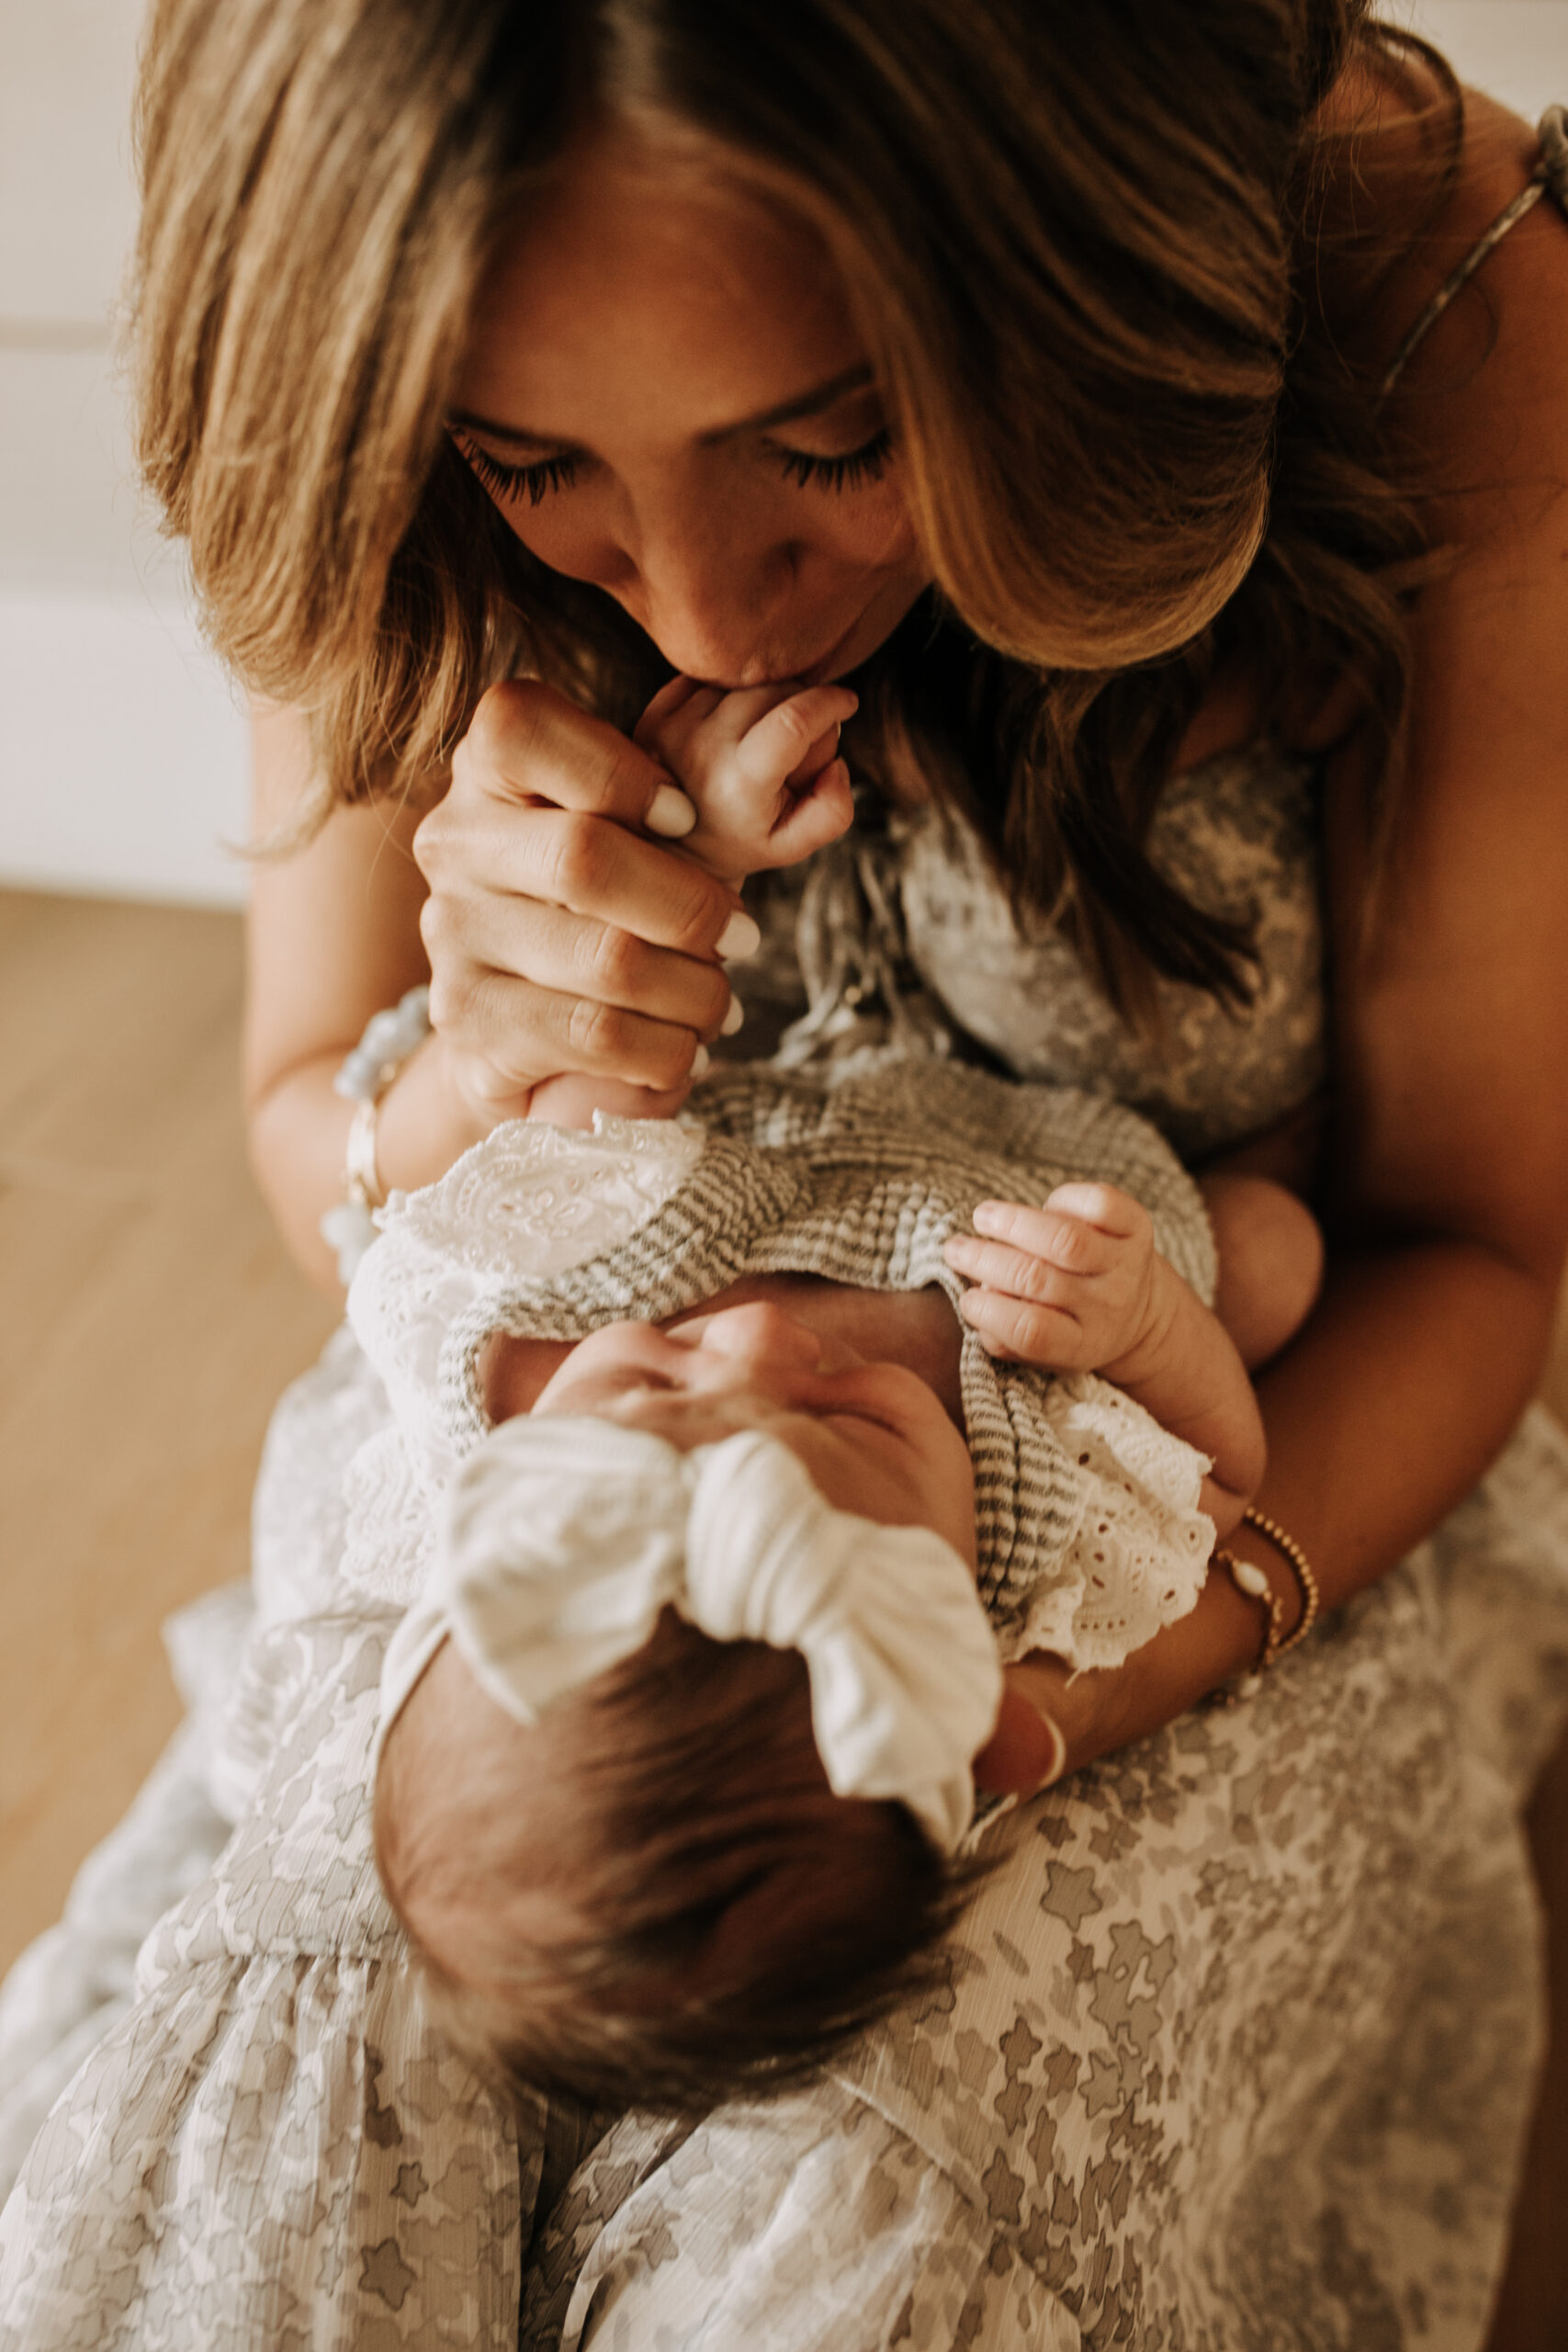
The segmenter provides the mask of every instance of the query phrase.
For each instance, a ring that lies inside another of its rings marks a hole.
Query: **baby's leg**
[[[1271,1180],[1248,1174],[1213,1173],[1200,1186],[1213,1230],[1220,1262],[1215,1313],[1251,1372],[1277,1355],[1298,1330],[1317,1298],[1323,1272],[1324,1245],[1315,1218],[1296,1195]]]

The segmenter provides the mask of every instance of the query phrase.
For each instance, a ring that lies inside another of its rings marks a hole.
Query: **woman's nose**
[[[641,612],[636,616],[668,662],[682,674],[729,686],[758,683],[773,673],[788,633],[782,626],[796,564],[795,553],[787,544],[748,545],[739,537],[714,545],[673,537],[644,544],[637,568]]]

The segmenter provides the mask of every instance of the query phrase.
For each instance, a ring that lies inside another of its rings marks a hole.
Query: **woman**
[[[863,700],[845,748],[890,815],[864,870],[897,886],[900,935],[875,942],[993,1056],[1025,1073],[1111,1080],[1198,1158],[1238,1150],[1314,1190],[1332,1244],[1322,1306],[1261,1384],[1270,1449],[1263,1501],[1346,1616],[1233,1714],[1187,1713],[1258,1654],[1259,1611],[1228,1578],[1119,1673],[1073,1681],[1044,1657],[1012,1670],[1089,1772],[1043,1803],[963,1931],[949,2006],[901,2019],[816,2091],[681,2130],[553,2115],[522,2138],[522,2220],[493,2123],[470,2170],[467,2335],[506,2335],[522,2260],[528,2343],[1477,2342],[1495,2271],[1529,2074],[1529,1907],[1509,1796],[1551,1735],[1551,1709],[1520,1667],[1510,1759],[1484,1698],[1526,1604],[1561,1644],[1564,1465],[1539,1428],[1416,1564],[1397,1565],[1461,1503],[1514,1430],[1542,1363],[1568,1217],[1564,948],[1568,738],[1543,701],[1564,623],[1568,235],[1548,203],[1517,220],[1472,286],[1401,351],[1442,277],[1521,192],[1538,161],[1523,125],[1454,91],[1430,56],[1369,32],[1358,0],[1210,0],[1052,10],[1013,0],[727,8],[163,0],[143,69],[140,355],[142,463],[191,554],[216,639],[257,694],[260,826],[295,849],[257,872],[248,1069],[256,1168],[302,1263],[327,1276],[319,1220],[343,1193],[351,1119],[361,1188],[426,1182],[547,1076],[582,1069],[678,1098],[731,1006],[726,965],[754,935],[734,897],[661,840],[681,820],[626,730],[662,678],[852,677]],[[321,2254],[328,2164],[290,2176],[316,2216],[234,2252],[218,2301],[247,2342],[326,2298],[340,2326],[443,2337],[418,2186],[347,2167],[357,2222]],[[215,2262],[227,2108],[186,2134],[168,2086],[141,2137],[144,2234],[114,2256],[130,2306]],[[435,1031],[364,1117],[332,1083],[367,1017],[426,974]],[[366,2028],[364,2146],[417,2146],[414,2035],[395,2092]],[[7,2226],[74,2248],[60,2124]],[[1303,1603],[1286,1550],[1257,1526],[1237,1543],[1294,1625]],[[216,1969],[262,1949],[260,1905],[197,1955]],[[127,2041],[69,2128],[137,2089]],[[59,2321],[62,2267],[29,2253],[32,2310]],[[305,1460],[343,1402],[316,1390]],[[199,2222],[154,2188],[174,2162]],[[151,1977],[181,1985],[177,1936]]]

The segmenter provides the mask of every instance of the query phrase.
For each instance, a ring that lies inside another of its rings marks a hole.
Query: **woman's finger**
[[[694,955],[734,952],[718,944],[736,911],[735,893],[688,858],[678,858],[616,825],[553,807],[534,811],[522,877],[528,896],[636,933],[651,944]]]
[[[733,999],[729,982],[720,964],[655,947],[621,927],[574,915],[547,903],[497,899],[475,903],[466,926],[461,950],[468,972],[499,971],[556,993],[585,996],[688,1028],[705,1037],[718,1034]],[[433,913],[429,933],[440,936],[440,914]]]
[[[493,1101],[522,1094],[545,1077],[581,1070],[659,1091],[676,1089],[705,1067],[705,1048],[689,1027],[657,1021],[633,1010],[542,988],[507,973],[491,971],[477,975],[466,996],[457,1046],[472,1063],[484,1065]]]
[[[621,731],[584,712],[559,693],[537,681],[510,680],[491,688],[481,699],[453,763],[454,786],[513,804],[538,801],[671,836],[690,830],[695,816],[680,817],[676,803],[690,805],[657,762]]]
[[[612,821],[578,810],[540,805],[503,808],[491,799],[448,810],[445,802],[419,827],[414,853],[434,896],[471,905],[481,899],[510,899],[523,910],[540,899],[626,931],[654,944],[692,956],[738,957],[754,952],[760,936],[755,922],[739,909],[735,892],[688,857],[679,856]]]

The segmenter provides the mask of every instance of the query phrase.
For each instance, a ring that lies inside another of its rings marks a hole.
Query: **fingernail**
[[[729,1005],[721,1024],[720,1035],[731,1036],[737,1034],[742,1027],[745,1016],[743,1005],[738,996],[732,993]]]
[[[668,838],[680,838],[689,833],[697,822],[697,811],[689,797],[676,785],[666,783],[658,786],[644,820],[648,831]]]
[[[699,1043],[694,1053],[691,1068],[691,1076],[694,1080],[701,1079],[707,1071],[711,1064],[711,1056],[706,1046]]]
[[[760,927],[751,916],[742,910],[737,910],[729,918],[716,943],[716,953],[726,960],[743,960],[754,955],[761,945],[761,936]]]

